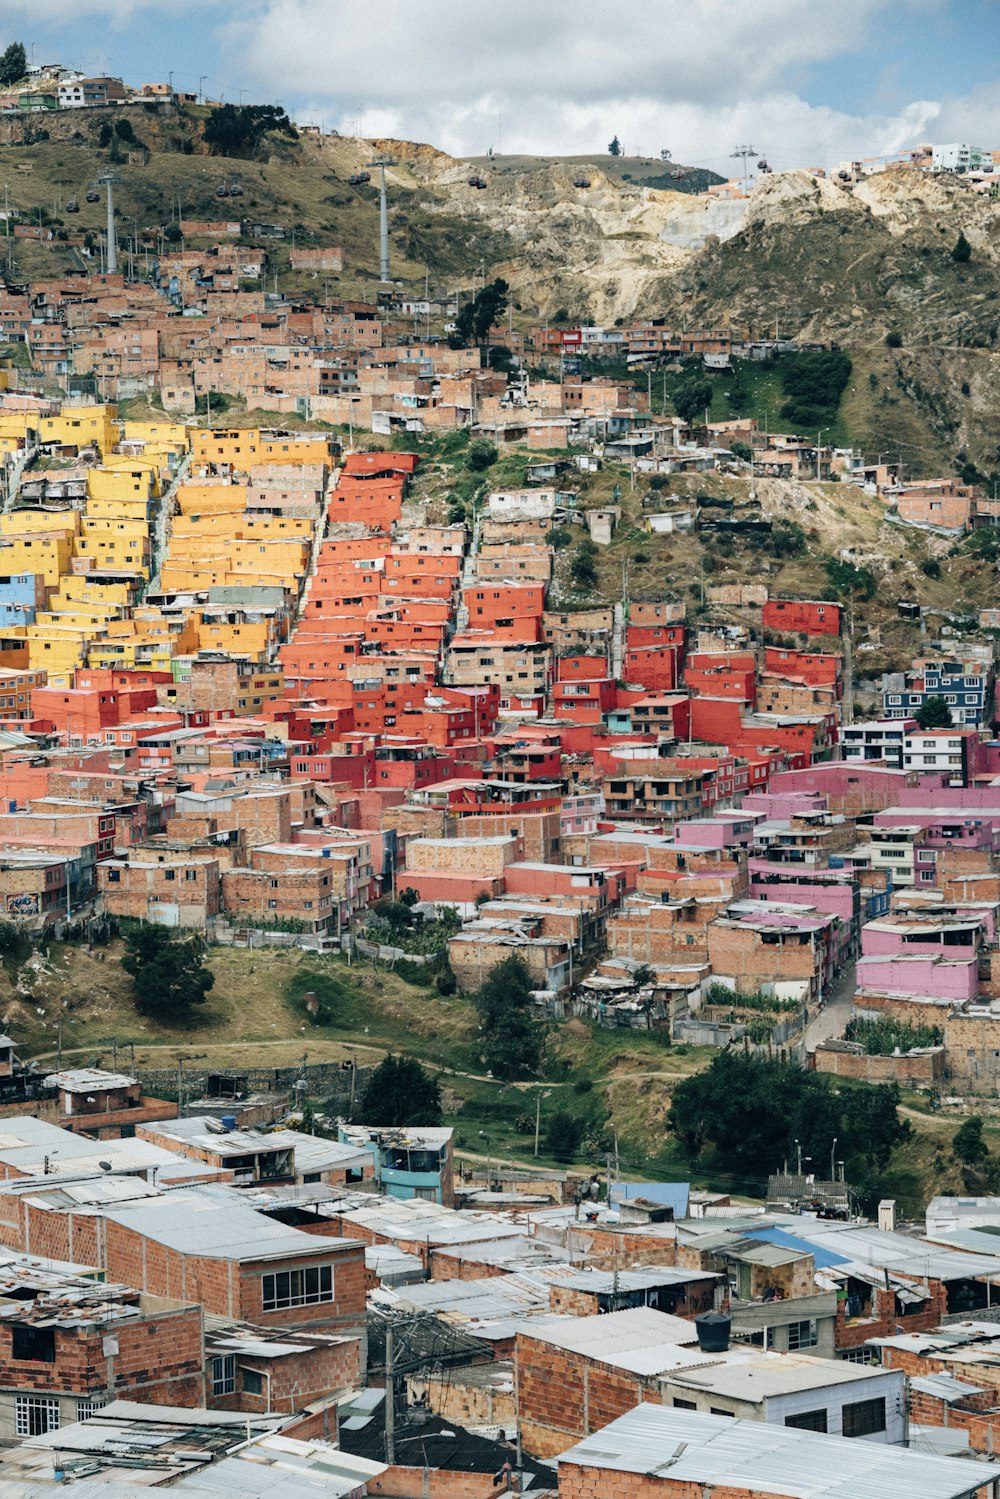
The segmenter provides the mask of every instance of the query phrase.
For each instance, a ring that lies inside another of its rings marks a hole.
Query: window
[[[213,1396],[221,1396],[235,1393],[235,1355],[226,1355],[211,1358],[211,1370],[212,1392]]]
[[[76,1408],[76,1419],[81,1422],[89,1419],[100,1410],[109,1402],[99,1399],[82,1399],[77,1401]]]
[[[263,1375],[258,1371],[244,1367],[242,1371],[244,1393],[252,1395],[261,1395],[263,1391]]]
[[[15,1398],[15,1432],[17,1436],[32,1436],[39,1435],[51,1430],[58,1430],[60,1423],[60,1410],[58,1401],[47,1397],[20,1395]]]
[[[193,882],[197,880],[197,871],[191,869],[185,870],[185,880],[188,882]]]
[[[788,1351],[794,1351],[817,1346],[818,1341],[818,1322],[814,1319],[790,1323],[788,1329]]]
[[[264,1312],[306,1305],[332,1301],[334,1296],[332,1266],[325,1265],[263,1275],[262,1280],[262,1304]]]
[[[55,1362],[55,1331],[53,1327],[37,1327],[30,1324],[20,1324],[14,1323],[12,1327],[11,1355],[13,1360],[25,1360]]]
[[[695,1410],[697,1407],[695,1402],[675,1397],[672,1402],[673,1408]]]
[[[798,1413],[787,1417],[784,1422],[785,1426],[797,1429],[826,1433],[828,1429],[827,1418],[827,1411],[822,1409]]]
[[[845,1437],[862,1437],[886,1431],[886,1408],[885,1397],[844,1404],[842,1415],[842,1430]]]

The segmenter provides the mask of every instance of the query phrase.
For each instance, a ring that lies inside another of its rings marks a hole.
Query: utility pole
[[[394,1466],[395,1454],[394,1426],[395,1410],[393,1327],[390,1319],[386,1323],[385,1366],[385,1459],[389,1467]]]
[[[536,1095],[536,1113],[534,1139],[534,1156],[537,1157],[539,1153],[540,1125],[540,1109],[541,1095],[539,1091]]]

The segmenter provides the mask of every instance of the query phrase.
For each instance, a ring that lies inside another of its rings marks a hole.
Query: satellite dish
[[[113,1166],[110,1162],[103,1160],[98,1162],[100,1169],[107,1172],[113,1170]]]

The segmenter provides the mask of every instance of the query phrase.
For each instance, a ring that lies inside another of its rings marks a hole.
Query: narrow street
[[[811,1053],[819,1043],[825,1040],[842,1036],[844,1028],[851,1015],[856,984],[856,961],[852,961],[844,966],[825,1006],[807,1025],[804,1038],[805,1050]]]

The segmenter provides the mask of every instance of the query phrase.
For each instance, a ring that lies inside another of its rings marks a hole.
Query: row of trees
[[[667,1124],[693,1162],[710,1153],[726,1171],[764,1177],[795,1158],[799,1147],[821,1172],[835,1138],[850,1177],[857,1181],[874,1168],[885,1169],[895,1149],[911,1137],[911,1126],[899,1116],[900,1093],[897,1084],[835,1088],[830,1077],[776,1060],[723,1051],[706,1070],[684,1079],[674,1092]]]

